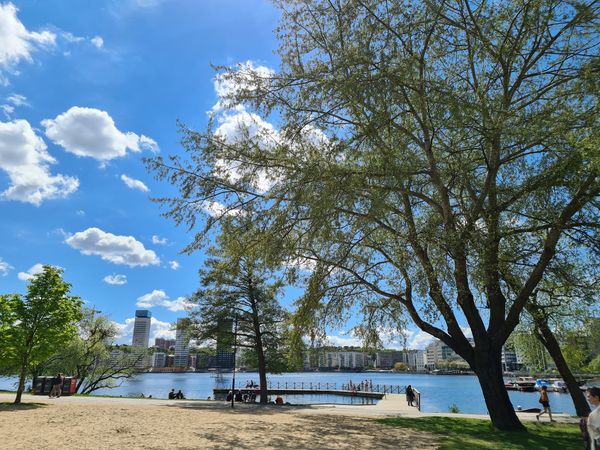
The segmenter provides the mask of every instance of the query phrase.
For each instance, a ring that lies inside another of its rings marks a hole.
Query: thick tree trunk
[[[518,418],[511,402],[504,384],[501,362],[501,355],[500,351],[496,351],[479,349],[475,349],[474,354],[474,363],[472,367],[476,374],[482,390],[487,408],[493,425],[496,428],[503,431],[509,431],[522,432],[526,430]]]
[[[268,399],[268,390],[266,372],[266,363],[262,346],[261,344],[261,348],[257,348],[257,352],[259,373],[260,397],[260,404],[266,404]]]
[[[541,341],[554,361],[560,374],[567,386],[576,410],[577,416],[582,417],[587,417],[590,412],[590,408],[578,384],[563,355],[558,342],[548,325],[547,321],[542,314],[537,311],[527,308],[534,319],[535,324],[541,336]]]

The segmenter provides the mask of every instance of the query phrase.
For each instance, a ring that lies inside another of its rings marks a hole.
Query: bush
[[[449,405],[448,410],[449,413],[460,413],[460,410],[458,406],[454,403]]]

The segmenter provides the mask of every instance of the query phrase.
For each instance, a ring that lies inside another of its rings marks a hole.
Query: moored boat
[[[528,392],[532,392],[536,390],[536,381],[531,377],[517,377],[515,384],[516,384],[519,391]]]

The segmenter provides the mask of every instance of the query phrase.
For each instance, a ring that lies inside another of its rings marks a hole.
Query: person
[[[145,397],[144,393],[141,393],[140,398],[145,398]]]
[[[175,396],[176,399],[185,399],[185,398],[181,390],[179,390]]]
[[[540,403],[541,403],[543,407],[543,411],[536,415],[536,420],[540,421],[539,420],[540,416],[546,413],[549,415],[550,419],[551,422],[555,422],[555,420],[553,420],[550,406],[549,402],[549,398],[547,392],[547,386],[542,386],[540,392],[539,404]]]
[[[600,450],[600,387],[592,387],[587,389],[586,396],[589,402],[594,408],[594,409],[589,415],[587,419],[587,431],[589,435],[590,450]]]
[[[174,388],[169,392],[168,397],[170,399],[174,399],[176,398],[176,394]]]
[[[275,404],[279,405],[283,405],[284,402],[282,396],[278,394],[275,400]]]
[[[56,377],[54,378],[52,382],[52,386],[51,390],[49,394],[49,398],[55,397],[60,398],[62,392],[62,388],[64,380],[63,374],[62,373],[58,373]]]
[[[415,398],[415,395],[411,385],[408,385],[405,390],[406,398],[408,405],[409,406],[413,406],[413,402]]]
[[[239,390],[237,390],[235,394],[235,401],[238,402],[242,402],[243,400],[243,396],[241,391]]]
[[[208,395],[207,400],[211,400],[211,396],[209,396]]]
[[[233,394],[231,390],[230,390],[227,395],[226,400],[227,402],[231,402],[233,398]]]

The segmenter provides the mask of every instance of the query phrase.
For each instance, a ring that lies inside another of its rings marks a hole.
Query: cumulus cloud
[[[408,348],[415,349],[425,349],[434,339],[434,337],[427,333],[423,331],[419,331],[409,338]]]
[[[144,245],[131,236],[121,236],[108,233],[98,228],[93,227],[74,234],[65,241],[68,245],[86,255],[95,255],[99,256],[104,260],[117,264],[123,264],[132,267],[141,266],[156,265],[160,264],[160,260],[156,254],[151,250],[145,249]]]
[[[113,118],[105,111],[93,108],[75,106],[53,119],[46,119],[42,121],[46,136],[56,144],[61,146],[67,151],[78,156],[91,157],[104,163],[115,158],[126,156],[127,151],[138,152],[145,150],[157,151],[158,147],[155,141],[145,136],[140,136],[132,132],[123,132],[116,128]]]
[[[123,174],[121,176],[121,180],[130,188],[139,190],[143,192],[148,192],[149,188],[141,181],[136,179],[131,178]]]
[[[102,48],[104,44],[104,41],[102,37],[98,36],[95,36],[89,40],[95,46],[98,48]]]
[[[39,32],[29,31],[17,16],[18,9],[11,2],[0,5],[0,84],[8,84],[6,73],[12,74],[16,73],[16,66],[23,61],[31,63],[33,59],[32,55],[35,50],[49,48],[54,46],[56,42],[56,34],[49,31],[43,31]]]
[[[160,238],[159,236],[155,235],[153,235],[152,238],[152,242],[153,244],[162,245],[166,245],[168,242],[167,238]]]
[[[174,312],[188,310],[195,306],[184,297],[179,297],[174,300],[170,300],[164,290],[153,290],[153,291],[138,298],[136,304],[136,306],[143,308],[151,308],[157,306],[164,307]]]
[[[169,261],[169,265],[172,270],[177,270],[180,266],[180,264],[176,261]]]
[[[33,265],[28,271],[24,272],[19,272],[17,276],[20,280],[25,281],[27,281],[31,279],[35,275],[43,272],[43,265],[39,263]]]
[[[151,318],[150,337],[150,343],[152,344],[155,338],[175,339],[176,335],[176,330],[172,323],[161,321],[153,317]],[[124,323],[113,322],[118,329],[117,342],[121,344],[131,344],[133,333],[135,318],[127,318]]]
[[[108,275],[102,279],[104,282],[110,285],[123,285],[127,284],[127,278],[125,275],[119,274],[111,274],[113,275]]]
[[[77,190],[79,183],[78,178],[65,176],[60,174],[54,175],[50,174],[49,166],[57,161],[47,152],[47,147],[43,140],[37,136],[27,121],[23,120],[18,120],[10,122],[0,122],[0,169],[7,173],[10,181],[9,187],[0,194],[5,199],[27,202],[39,206],[45,199],[62,198],[66,197]]]
[[[0,276],[6,276],[11,269],[13,269],[14,268],[0,257]]]

